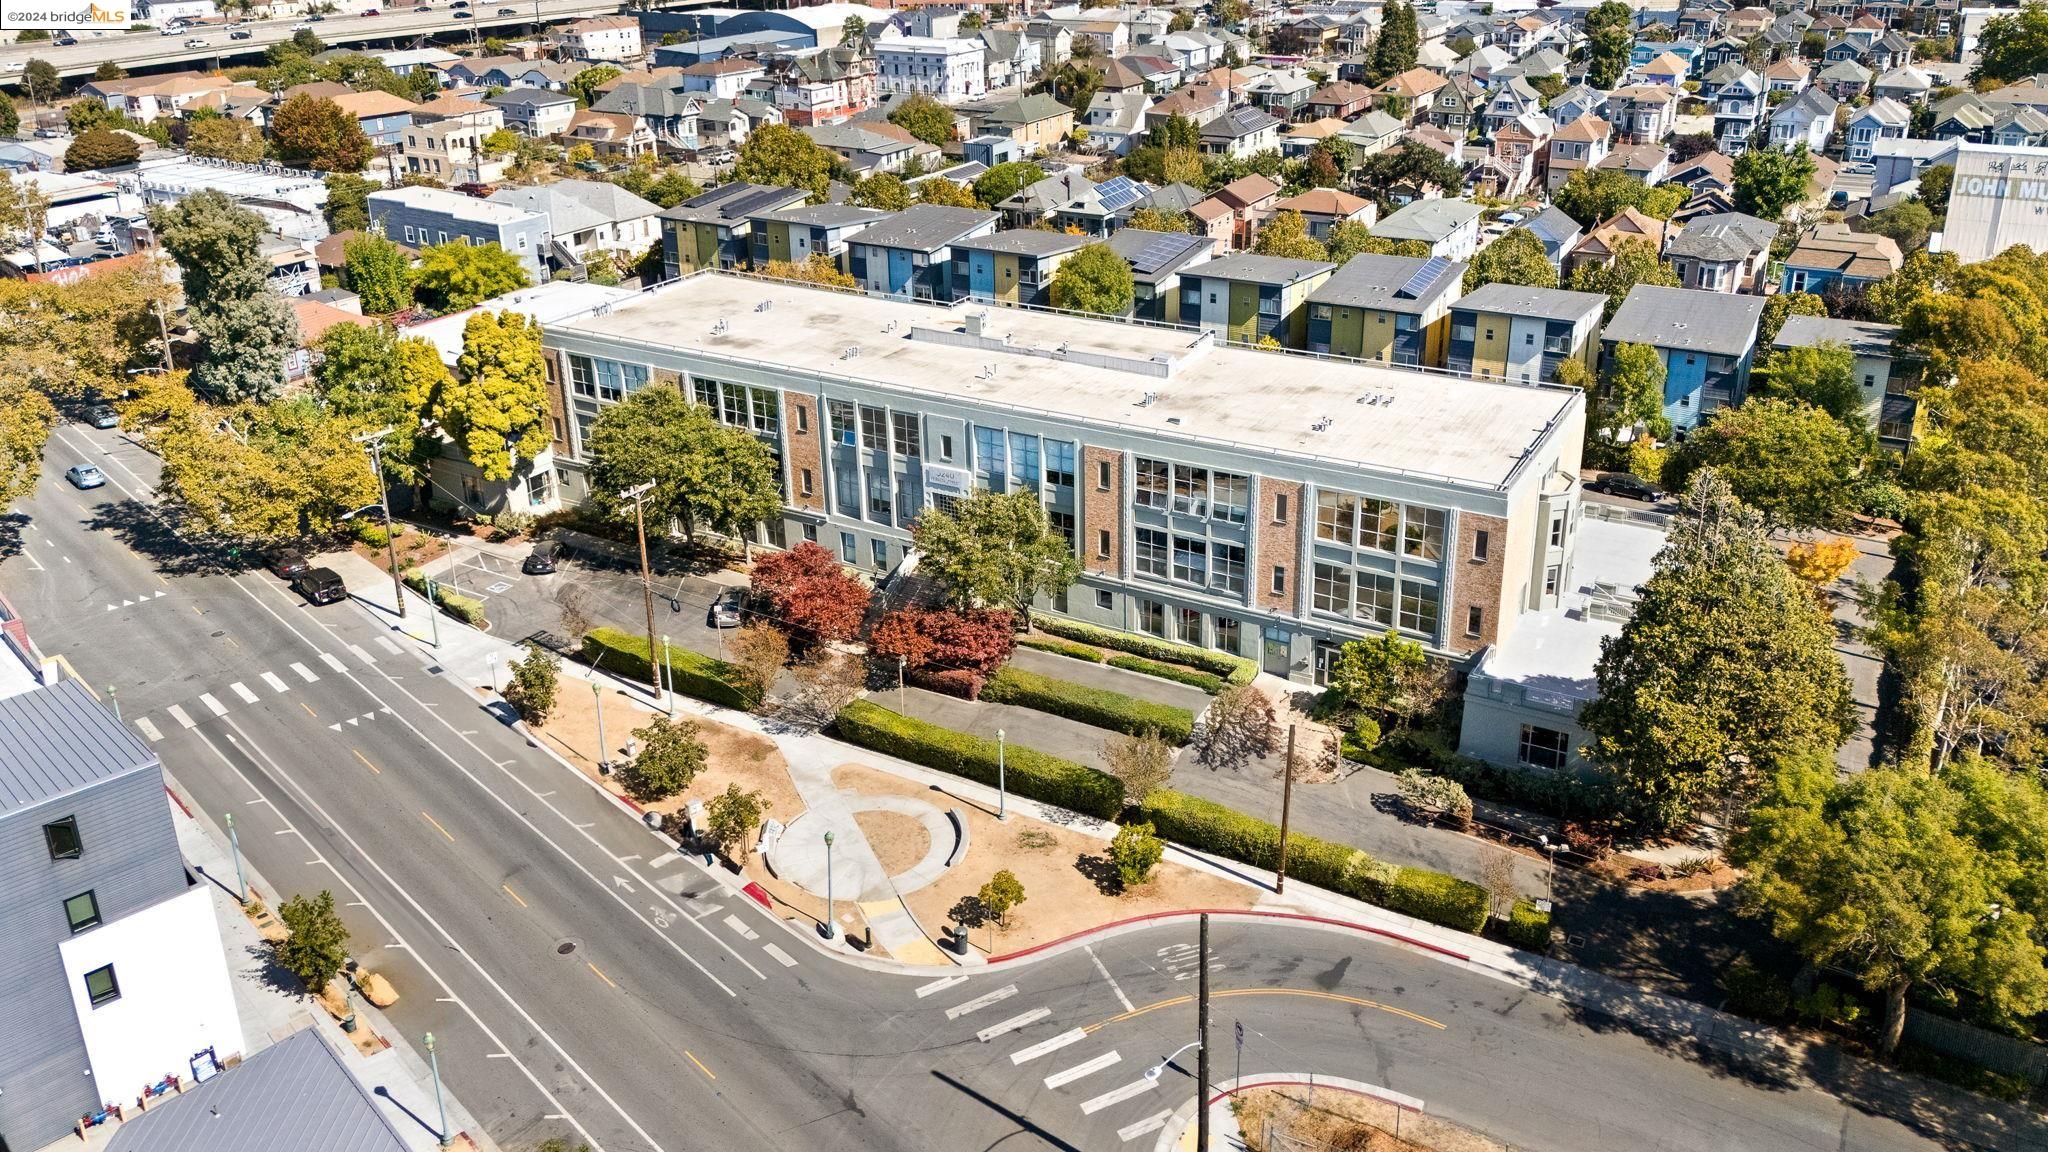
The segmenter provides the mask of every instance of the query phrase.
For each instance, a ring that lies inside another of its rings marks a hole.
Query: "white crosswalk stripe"
[[[259,697],[241,682],[234,682],[229,685],[230,689],[245,703],[256,703]]]
[[[273,672],[265,671],[259,674],[265,684],[277,693],[283,693],[289,691],[289,685]]]
[[[1051,1015],[1050,1008],[1040,1007],[1035,1008],[983,1029],[977,1033],[978,1040],[985,1043],[998,1037],[1021,1029]]]
[[[734,914],[728,914],[723,921],[726,926],[739,934],[745,939],[750,941],[756,939],[758,934],[750,928]]]
[[[921,999],[966,982],[968,977],[964,975],[955,975],[934,980],[919,986],[915,991],[916,996]]]
[[[1088,1035],[1085,1030],[1077,1028],[1029,1046],[1011,1055],[1012,1065],[1018,1065],[1040,1057],[1083,1039]]]
[[[1097,1096],[1083,1103],[1080,1108],[1084,1115],[1090,1115],[1102,1109],[1156,1089],[1158,1081],[1150,1079],[1143,1078]]]
[[[155,742],[162,740],[162,734],[152,722],[146,717],[138,717],[134,722],[135,726],[148,741]]]
[[[946,1010],[946,1017],[951,1020],[999,1002],[1017,993],[1018,989],[1016,985],[1012,984],[953,1007]]]
[[[178,705],[174,704],[166,707],[166,712],[184,728],[189,729],[196,726],[196,722]]]
[[[361,660],[366,664],[375,664],[375,658],[371,653],[359,646],[351,643],[347,645],[350,652]]]
[[[1118,1130],[1118,1136],[1121,1141],[1127,1142],[1138,1137],[1162,1129],[1172,1116],[1172,1110],[1165,1110]]]
[[[302,663],[292,662],[289,667],[307,683],[316,682],[321,678]]]
[[[216,716],[223,716],[227,714],[227,708],[215,697],[207,693],[202,693],[198,699]]]
[[[1055,1089],[1096,1072],[1114,1065],[1120,1061],[1120,1054],[1114,1050],[1101,1054],[1087,1061],[1048,1076],[1043,1080],[1047,1089]]]
[[[404,649],[387,637],[381,635],[374,638],[375,643],[390,655],[404,655]]]
[[[764,950],[784,967],[795,967],[798,962],[774,943],[770,943],[764,946]]]
[[[335,672],[344,673],[348,671],[347,665],[331,653],[322,652],[318,654],[322,661]]]

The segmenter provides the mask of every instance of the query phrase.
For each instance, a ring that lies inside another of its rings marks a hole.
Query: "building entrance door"
[[[1285,678],[1289,674],[1291,662],[1291,637],[1284,629],[1266,628],[1264,632],[1263,655],[1263,671]]]

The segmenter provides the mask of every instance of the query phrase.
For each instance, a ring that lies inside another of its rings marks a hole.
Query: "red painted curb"
[[[1114,921],[1014,952],[990,958],[988,964],[993,965],[1021,959],[1070,942],[1128,925],[1172,918],[1197,916],[1206,913],[1215,915],[1264,918],[1307,922],[1335,926],[1389,939],[1464,962],[1469,962],[1469,956],[1444,947],[1395,932],[1359,923],[1305,914],[1252,910],[1218,909],[1197,909],[1193,910],[1153,913]]]
[[[758,902],[763,908],[773,911],[772,899],[759,883],[750,881],[741,889],[744,893]]]
[[[194,818],[191,810],[177,793],[165,784],[164,789],[166,793],[188,819]]]

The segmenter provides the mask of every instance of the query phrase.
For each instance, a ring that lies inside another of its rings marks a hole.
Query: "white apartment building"
[[[945,102],[973,99],[986,94],[985,47],[979,39],[942,39],[926,37],[898,36],[882,38],[875,43],[877,91],[887,94],[926,94]]]
[[[643,53],[640,25],[630,16],[613,15],[585,19],[571,24],[556,37],[556,46],[572,59],[581,61],[614,63],[639,60]]]
[[[401,150],[407,172],[451,183],[492,183],[502,179],[509,162],[504,158],[484,158],[481,148],[483,140],[505,125],[501,108],[453,96],[444,96],[420,106],[415,115],[415,122],[405,128]],[[440,117],[421,121],[423,116]]]

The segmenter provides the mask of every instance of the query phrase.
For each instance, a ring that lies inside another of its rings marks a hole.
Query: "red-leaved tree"
[[[1015,646],[1011,612],[994,609],[960,610],[909,608],[885,616],[875,627],[869,639],[870,652],[890,666],[901,656],[908,671],[970,671],[984,676],[1005,664]]]
[[[872,597],[870,589],[842,567],[829,550],[806,540],[788,551],[764,555],[754,563],[751,585],[756,596],[766,601],[775,623],[805,642],[851,640],[858,636]]]

